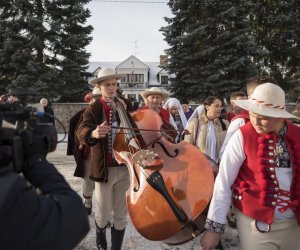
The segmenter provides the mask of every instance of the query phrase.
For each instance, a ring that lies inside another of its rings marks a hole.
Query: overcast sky
[[[166,3],[137,3],[121,2],[126,0],[119,0],[120,2],[103,2],[100,0],[92,0],[87,6],[91,12],[91,16],[88,20],[88,24],[92,25],[95,28],[92,34],[93,40],[86,50],[91,53],[90,62],[117,61],[122,61],[132,55],[134,55],[141,60],[145,62],[159,62],[159,55],[164,53],[164,49],[168,47],[167,43],[163,39],[164,37],[159,30],[160,27],[168,25],[162,17],[171,17],[171,12]],[[165,0],[134,0],[137,1],[160,2],[168,2]]]

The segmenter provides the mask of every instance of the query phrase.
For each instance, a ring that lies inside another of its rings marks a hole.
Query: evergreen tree
[[[299,28],[300,16],[299,1],[295,0],[233,1],[202,0],[198,1],[173,0],[168,2],[174,17],[165,19],[169,25],[161,29],[170,48],[166,51],[169,56],[169,64],[165,67],[172,75],[170,89],[174,96],[188,98],[196,100],[203,99],[209,95],[218,95],[223,97],[233,91],[243,89],[248,78],[257,74],[268,74],[274,76],[285,90],[296,90],[299,85],[299,46],[300,32]]]
[[[26,1],[19,1],[13,2],[9,1],[5,2],[3,0],[0,4],[1,11],[0,18],[1,25],[0,26],[1,39],[0,48],[0,73],[1,85],[3,86],[2,91],[7,91],[9,88],[22,87],[26,88],[32,86],[32,81],[34,77],[34,68],[32,73],[31,71],[32,59],[32,49],[30,46],[30,41],[28,37],[28,31],[25,17],[28,16],[29,9]]]
[[[257,52],[254,40],[250,36],[251,32],[247,18],[248,7],[245,2],[243,6],[239,1],[201,1],[170,1],[169,5],[175,17],[167,19],[169,26],[162,29],[167,41],[172,47],[167,51],[170,57],[170,62],[167,68],[176,76],[171,81],[171,85],[170,89],[175,96],[187,98],[191,98],[195,100],[203,100],[210,95],[217,95],[223,97],[233,91],[239,90],[244,88],[246,79],[258,73],[258,70],[252,61],[253,55]],[[180,20],[185,20],[183,35],[179,37],[182,47],[177,47],[169,42],[179,39],[171,32],[179,28],[174,24],[182,22]],[[174,9],[174,6],[179,6],[178,2],[182,2],[178,9]],[[180,15],[185,15],[184,19]]]
[[[300,2],[297,0],[277,0],[265,1],[256,1],[251,16],[251,22],[253,25],[253,30],[256,35],[257,43],[263,47],[267,54],[267,56],[260,57],[259,60],[264,63],[264,68],[266,72],[271,72],[278,81],[282,88],[289,92],[289,96],[291,100],[295,100],[299,96],[300,80]],[[293,91],[298,89],[298,91]]]
[[[89,10],[82,7],[91,0],[62,0],[59,5],[56,1],[46,1],[46,8],[51,20],[50,39],[50,46],[49,50],[55,55],[50,62],[60,68],[58,75],[58,79],[61,83],[56,85],[59,89],[61,96],[60,100],[63,101],[81,100],[88,87],[87,82],[88,73],[86,73],[89,55],[84,48],[91,42],[92,38],[88,36],[92,31],[92,26],[83,26],[90,14]]]
[[[89,44],[91,38],[88,37],[92,30],[91,26],[84,27],[83,25],[88,17],[90,16],[90,12],[82,7],[90,0],[75,1],[63,0],[59,1],[37,0],[17,0],[10,3],[12,1],[3,1],[0,3],[2,11],[0,13],[1,30],[0,41],[0,81],[5,84],[5,89],[19,87],[25,88],[32,87],[40,93],[39,97],[44,96],[53,100],[65,100],[72,101],[81,100],[84,91],[85,81],[85,72],[88,61],[89,54],[85,52],[85,46]],[[77,46],[73,46],[74,42]],[[71,85],[69,81],[73,81]]]
[[[184,1],[170,0],[168,4],[170,6],[172,13],[175,16],[171,18],[165,18],[166,22],[168,23],[168,27],[162,27],[161,30],[165,36],[165,40],[171,47],[166,51],[169,56],[168,60],[168,64],[166,68],[172,76],[170,89],[174,96],[179,97],[186,97],[186,96],[190,98],[193,93],[192,86],[196,86],[197,82],[191,82],[190,75],[192,64],[188,57],[191,49],[186,47],[186,40],[185,38],[189,30],[189,26],[191,22],[190,18],[193,18],[196,22],[201,10],[199,5],[195,6],[190,1]]]

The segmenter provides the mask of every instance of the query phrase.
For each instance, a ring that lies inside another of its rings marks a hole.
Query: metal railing
[[[121,88],[126,89],[134,88],[134,89],[138,88],[136,89],[142,89],[147,87],[147,84],[146,83],[138,82],[130,82],[126,83],[122,82],[120,84]]]

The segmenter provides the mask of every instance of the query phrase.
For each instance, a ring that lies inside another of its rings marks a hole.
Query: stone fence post
[[[68,131],[69,125],[69,121],[72,116],[82,109],[88,105],[89,104],[83,103],[53,103],[52,106],[54,112],[54,116],[60,121],[61,121],[66,130],[67,133]],[[64,133],[64,130],[62,126],[56,121],[55,120],[56,128],[58,133]]]

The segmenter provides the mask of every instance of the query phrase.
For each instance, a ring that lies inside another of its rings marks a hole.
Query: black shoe
[[[92,203],[91,202],[87,202],[87,200],[85,200],[84,203],[84,205],[88,215],[90,215],[92,211]]]
[[[234,229],[237,229],[237,225],[236,221],[228,221],[229,228],[230,227]]]
[[[221,239],[220,240],[218,244],[215,249],[222,250],[224,250],[224,247],[223,247]]]
[[[98,250],[107,250],[106,232],[106,228],[107,226],[103,229],[99,228],[97,224],[98,223],[95,223],[96,227],[96,245]]]
[[[125,231],[125,229],[121,230],[116,230],[113,226],[111,229],[111,241],[112,245],[111,250],[121,250],[124,237]]]
[[[234,216],[230,218],[227,214],[227,220],[229,227],[234,228],[232,229],[237,229],[237,223]]]
[[[84,206],[86,209],[88,215],[90,215],[92,211],[92,196],[86,196],[83,192],[84,203],[83,201]]]

